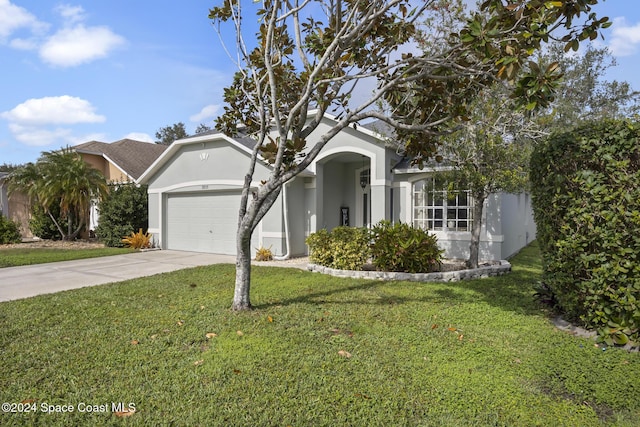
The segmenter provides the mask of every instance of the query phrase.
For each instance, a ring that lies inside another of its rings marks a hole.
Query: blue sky
[[[213,127],[213,119],[222,111],[222,89],[231,82],[235,66],[228,58],[208,17],[208,10],[221,2],[217,0],[159,1],[85,0],[60,3],[37,0],[0,0],[0,55],[2,67],[0,82],[0,163],[20,164],[37,160],[41,152],[93,140],[112,142],[127,137],[152,142],[158,128],[184,121],[188,132],[193,132],[200,122]],[[640,9],[631,0],[604,0],[597,7],[598,14],[613,18],[614,25],[606,31],[603,43],[611,48],[619,65],[610,73],[611,79],[629,81],[636,90],[640,88]]]

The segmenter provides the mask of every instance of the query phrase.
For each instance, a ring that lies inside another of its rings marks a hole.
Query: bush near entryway
[[[312,234],[305,240],[310,249],[310,262],[332,268],[347,270],[361,270],[370,257],[369,252],[369,230],[365,228],[361,228],[341,226],[335,228],[330,232],[324,229]]]
[[[370,230],[366,228],[344,227],[337,227],[330,232],[324,229],[312,234],[307,238],[306,242],[310,250],[310,262],[332,268],[348,270],[361,270],[370,258],[377,269],[382,271],[416,273],[430,272],[438,269],[441,264],[441,258],[443,251],[438,248],[436,237],[421,229],[415,228],[407,224],[399,223],[393,224],[388,221],[381,221]]]
[[[115,247],[124,247],[122,239],[127,236],[140,230],[147,230],[148,226],[148,203],[147,186],[139,186],[133,183],[118,183],[110,185],[108,194],[99,205],[99,223],[96,229],[96,235],[106,246]]]
[[[532,198],[538,238],[544,261],[544,282],[550,289],[559,307],[569,318],[582,320],[587,326],[597,329],[600,339],[610,344],[638,343],[640,326],[640,126],[624,121],[604,121],[586,124],[570,132],[554,135],[535,149],[531,162]]]
[[[0,244],[6,244],[17,243],[21,242],[21,236],[18,224],[10,219],[5,217],[0,213]]]
[[[439,249],[435,235],[431,235],[425,230],[413,227],[405,223],[392,223],[388,221],[381,221],[372,230],[372,237],[371,252],[373,263],[378,270],[396,272],[419,273],[437,271],[441,265],[441,258],[444,251]]]

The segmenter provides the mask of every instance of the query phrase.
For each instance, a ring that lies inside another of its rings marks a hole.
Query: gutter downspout
[[[288,205],[287,192],[288,182],[283,185],[282,197],[283,195],[283,206],[284,204],[283,210],[284,220],[285,236],[286,252],[281,256],[274,256],[274,260],[281,261],[286,260],[290,258],[290,241],[289,228]]]

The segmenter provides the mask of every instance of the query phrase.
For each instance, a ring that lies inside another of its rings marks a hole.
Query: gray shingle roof
[[[169,146],[128,139],[123,139],[112,143],[107,143],[96,141],[90,141],[73,147],[76,152],[105,156],[134,179],[137,180],[144,172]]]

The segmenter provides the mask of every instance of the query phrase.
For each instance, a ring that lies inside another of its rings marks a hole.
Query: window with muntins
[[[413,204],[414,210],[413,221],[415,227],[435,231],[470,231],[473,211],[473,200],[469,190],[458,190],[448,191],[448,183],[436,175],[413,183]]]

